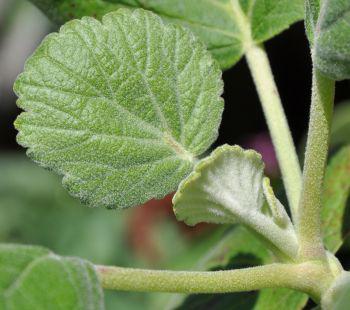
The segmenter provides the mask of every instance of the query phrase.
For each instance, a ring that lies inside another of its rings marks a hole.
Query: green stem
[[[335,87],[335,82],[324,76],[316,70],[313,73],[312,98],[310,114],[310,119],[304,166],[303,181],[303,188],[301,196],[297,225],[297,229],[300,245],[300,257],[303,259],[325,259],[325,252],[322,240],[321,223],[320,213],[324,174],[328,154],[330,130],[333,107]]]
[[[293,217],[296,218],[301,190],[301,172],[299,163],[294,144],[278,91],[276,86],[267,55],[263,47],[252,44],[247,49],[245,55],[258,92],[267,123],[276,152],[285,186],[288,199]]]
[[[316,263],[309,262],[301,264],[273,264],[243,269],[220,271],[192,272],[184,271],[168,271],[137,269],[105,266],[95,266],[104,288],[107,289],[127,291],[151,292],[192,293],[220,293],[250,291],[274,287],[285,287],[305,292],[317,299],[319,299],[323,291],[328,287],[330,280],[328,271],[322,264]]]

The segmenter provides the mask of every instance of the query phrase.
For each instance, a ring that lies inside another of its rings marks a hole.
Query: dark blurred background
[[[136,208],[122,212],[96,209],[92,210],[82,206],[68,195],[61,186],[59,177],[38,167],[25,158],[23,149],[16,144],[16,132],[13,126],[13,122],[20,111],[16,106],[16,98],[12,90],[12,86],[17,74],[22,71],[25,59],[30,55],[46,34],[56,29],[39,10],[25,0],[0,0],[0,242],[15,242],[44,245],[61,255],[77,255],[101,264],[117,264],[125,266],[167,267],[177,265],[176,261],[210,232],[214,228],[204,225],[190,229],[176,222],[171,211],[171,196],[161,201],[152,201],[143,208]],[[302,22],[293,25],[289,30],[265,43],[295,142],[302,157],[309,112],[311,79],[310,53]],[[261,108],[252,80],[245,61],[241,60],[238,64],[223,74],[225,85],[225,109],[218,139],[214,146],[225,143],[238,144],[255,149],[262,153],[265,160],[267,173],[279,182],[279,172]],[[164,296],[153,294],[108,293],[106,298],[107,306],[111,309],[140,309],[140,303],[145,310],[154,308],[163,302]],[[336,94],[336,103],[339,108],[338,118],[344,123],[350,124],[350,118],[344,120],[344,107],[341,103],[349,98],[349,81],[338,83]],[[332,150],[350,140],[350,131],[334,134]],[[347,260],[346,251],[342,254]]]

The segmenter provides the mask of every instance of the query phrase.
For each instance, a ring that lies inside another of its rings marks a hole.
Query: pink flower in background
[[[277,176],[279,173],[279,169],[277,160],[272,141],[268,132],[260,132],[262,133],[255,134],[248,137],[245,141],[243,147],[253,149],[260,153],[262,157],[265,164],[265,173],[270,176]]]

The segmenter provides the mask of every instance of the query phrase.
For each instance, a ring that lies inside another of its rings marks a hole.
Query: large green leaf
[[[272,242],[289,255],[294,256],[297,250],[297,241],[293,226],[283,206],[274,195],[267,179],[263,182],[264,165],[260,155],[252,150],[245,151],[238,146],[231,146],[225,145],[218,148],[208,157],[202,160],[195,166],[194,170],[180,185],[173,199],[175,213],[178,219],[184,221],[191,226],[200,222],[223,223],[230,223],[239,222],[249,227]],[[264,194],[269,205],[264,204]]]
[[[103,298],[103,293],[93,265],[81,259],[60,257],[43,248],[31,246],[26,246],[3,244],[0,247],[0,308],[3,309],[15,310],[19,309],[23,310],[42,309],[60,309],[93,310],[104,309]]]
[[[242,57],[252,40],[256,43],[260,43],[273,37],[297,21],[303,19],[303,0],[175,0],[111,0],[107,1],[99,0],[66,0],[62,1],[44,0],[32,0],[53,20],[57,23],[63,23],[70,19],[86,15],[101,16],[111,10],[123,7],[140,7],[155,12],[167,21],[180,24],[189,28],[205,42],[208,48],[219,62],[222,68],[229,68]]]
[[[309,39],[312,45],[314,64],[322,73],[336,80],[350,79],[350,2],[347,0],[306,0],[306,26]]]
[[[322,224],[324,237],[324,241],[329,251],[335,252],[339,249],[343,242],[343,226],[345,211],[347,204],[347,200],[350,193],[350,146],[346,146],[339,151],[332,159],[327,169],[324,184],[323,204],[322,213]]]
[[[191,171],[195,156],[204,152],[216,138],[223,108],[221,72],[203,45],[187,30],[178,26],[166,25],[154,14],[140,9],[132,11],[122,9],[104,16],[102,23],[92,18],[85,18],[67,23],[59,32],[48,36],[26,64],[25,70],[16,81],[15,90],[19,97],[18,106],[27,111],[21,114],[16,121],[19,143],[28,148],[28,155],[43,166],[54,170],[63,175],[63,183],[72,194],[92,206],[127,207],[140,204],[154,197],[161,197],[175,189],[180,181]]]

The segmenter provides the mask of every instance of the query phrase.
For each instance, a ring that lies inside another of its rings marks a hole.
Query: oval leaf
[[[350,2],[347,0],[307,0],[306,21],[308,37],[313,46],[313,57],[316,68],[324,74],[336,80],[350,79]]]
[[[183,25],[187,27],[202,39],[223,68],[229,68],[239,60],[245,52],[245,48],[249,46],[251,40],[260,43],[269,39],[281,32],[297,21],[302,19],[304,14],[303,5],[303,0],[213,0],[209,1],[173,0],[144,0],[140,1],[114,0],[105,1],[97,0],[68,0],[64,1],[42,0],[32,0],[53,20],[58,23],[63,23],[72,18],[79,18],[85,15],[101,16],[109,11],[123,6],[132,8],[139,7],[155,12],[166,21]]]
[[[92,206],[127,207],[140,204],[154,197],[159,198],[174,190],[182,179],[191,171],[194,157],[204,152],[216,138],[223,108],[221,72],[203,45],[188,31],[178,26],[166,25],[155,14],[142,10],[131,11],[123,9],[104,16],[102,23],[92,18],[85,18],[67,23],[58,33],[48,36],[26,64],[25,70],[16,81],[15,90],[19,97],[18,106],[27,111],[19,116],[15,124],[19,131],[18,142],[29,149],[27,154],[40,164],[64,175],[63,183],[72,194]]]
[[[41,247],[4,244],[0,246],[0,309],[2,303],[5,309],[19,309],[23,310],[40,309],[48,309],[57,310],[61,309],[92,310],[104,309],[103,292],[96,274],[93,265],[86,261],[76,258],[68,258],[60,257]]]

